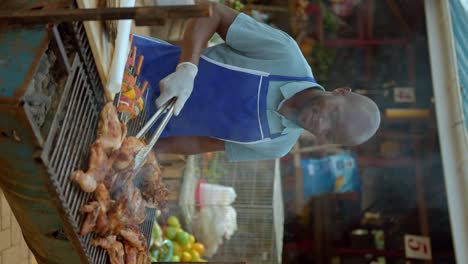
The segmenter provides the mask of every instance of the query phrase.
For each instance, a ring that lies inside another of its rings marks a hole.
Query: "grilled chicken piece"
[[[139,173],[142,175],[143,179],[142,193],[147,207],[154,208],[161,206],[166,199],[168,195],[168,191],[163,184],[161,175],[162,173],[161,169],[154,152],[150,152],[146,161]]]
[[[99,203],[95,201],[91,202],[91,203],[84,205],[80,208],[80,212],[83,213],[87,213],[86,217],[83,223],[80,231],[80,235],[86,235],[92,231],[93,231],[96,225],[97,220],[99,213]]]
[[[124,253],[124,247],[122,243],[118,241],[116,241],[116,237],[114,236],[108,236],[110,237],[102,238],[97,238],[91,241],[92,245],[97,247],[98,246],[104,249],[108,253],[110,261],[111,264],[125,264]]]
[[[94,192],[98,184],[103,181],[111,166],[112,162],[109,160],[107,155],[102,147],[102,144],[98,143],[95,143],[90,146],[90,150],[89,165],[88,171],[77,170],[73,172],[70,177],[73,181],[77,182],[81,188],[85,192]]]
[[[99,121],[97,134],[97,138],[96,142],[100,142],[102,145],[104,150],[107,154],[111,154],[114,150],[118,150],[126,136],[127,130],[126,125],[120,122],[118,116],[117,110],[113,103],[109,101],[103,108],[101,112]]]
[[[121,229],[127,225],[132,223],[133,217],[129,213],[127,206],[128,202],[128,198],[124,197],[116,202],[111,208],[107,216],[109,220],[109,232],[114,235],[119,234]]]
[[[97,187],[94,193],[96,200],[91,202],[88,204],[81,207],[81,213],[87,213],[87,215],[81,229],[81,235],[85,235],[93,231],[98,234],[103,235],[107,234],[109,230],[109,221],[107,216],[107,212],[111,206],[111,200],[110,195],[105,185],[101,183]]]
[[[137,260],[137,264],[149,264],[151,263],[147,253],[147,251],[139,251],[138,254]]]
[[[134,163],[134,159],[136,155],[145,145],[145,143],[135,137],[127,137],[123,142],[119,150],[115,154],[115,159],[113,165],[114,170],[118,171],[122,171],[127,169],[131,169]]]
[[[110,223],[108,218],[106,214],[101,211],[99,211],[98,216],[96,222],[95,228],[94,228],[93,232],[101,236],[104,236],[109,234],[110,232]]]
[[[109,209],[111,204],[111,202],[110,194],[106,187],[103,183],[100,183],[97,187],[94,193],[95,196],[97,201],[98,201],[101,211],[105,212],[106,214]]]
[[[137,264],[138,250],[130,245],[126,243],[124,243],[125,257],[125,264]]]
[[[129,199],[130,201],[135,191],[136,187],[135,187],[133,182],[132,181],[125,184],[118,184],[118,187],[115,188],[112,193],[112,197],[117,201],[119,201],[125,198]]]
[[[142,190],[143,188],[143,197],[145,201],[146,207],[151,208],[163,207],[166,201],[169,194],[169,190],[165,187],[161,180],[154,180],[150,177],[145,177],[144,180]]]
[[[108,236],[104,238],[96,238],[91,241],[91,244],[96,247],[98,247],[98,246],[104,249],[106,249],[110,248],[113,243],[117,241],[117,237],[114,235],[112,236]]]
[[[143,199],[141,193],[139,189],[135,188],[135,189],[134,193],[129,202],[129,206],[132,214],[134,217],[134,222],[137,224],[141,224],[145,221],[146,215],[146,208],[145,206],[146,204]]]
[[[131,181],[125,185],[120,186],[117,190],[116,188],[112,194],[112,196],[117,200],[121,200],[125,198],[127,199],[126,207],[128,211],[129,215],[131,215],[132,219],[132,223],[138,224],[142,224],[146,217],[146,209],[145,202],[142,197],[141,192],[138,188],[135,187],[132,181]]]
[[[99,205],[99,211],[94,232],[100,235],[104,235],[108,233],[109,229],[109,221],[107,215],[108,210],[110,209],[111,203],[110,193],[109,192],[103,183],[102,183],[97,186],[97,187],[94,193]]]
[[[144,235],[138,229],[129,227],[126,227],[120,230],[120,234],[128,244],[135,248],[139,251],[146,251],[146,239]]]

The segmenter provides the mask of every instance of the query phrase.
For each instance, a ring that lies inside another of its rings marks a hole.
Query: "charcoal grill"
[[[89,145],[94,141],[101,108],[104,104],[104,94],[83,24],[79,21],[50,28],[46,30],[42,27],[10,30],[8,38],[0,43],[0,93],[0,146],[2,150],[0,154],[0,185],[23,232],[25,240],[39,263],[108,263],[107,254],[101,249],[89,245],[93,235],[79,236],[79,231],[84,218],[79,212],[79,208],[89,200],[90,194],[83,192],[69,180],[70,173],[77,168],[86,168],[87,164]],[[150,241],[155,209],[148,209],[146,221],[141,225],[141,230]],[[145,122],[146,112],[128,124],[130,135],[134,134]],[[46,84],[46,79],[55,85]]]

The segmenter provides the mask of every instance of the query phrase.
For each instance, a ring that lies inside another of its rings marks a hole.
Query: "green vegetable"
[[[179,228],[181,227],[179,220],[176,216],[170,216],[167,221],[169,226]]]
[[[155,220],[154,226],[153,224],[152,237],[153,241],[157,242],[161,242],[162,238],[162,232],[161,228],[157,222]]]
[[[176,238],[175,240],[182,246],[184,246],[188,244],[190,239],[190,235],[186,232],[181,230],[177,233]]]
[[[166,230],[165,235],[167,239],[173,240],[175,239],[177,234],[180,233],[180,232],[178,228],[169,226],[168,228],[167,226]]]

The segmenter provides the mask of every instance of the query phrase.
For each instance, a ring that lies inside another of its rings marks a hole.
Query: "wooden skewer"
[[[141,92],[142,95],[142,97],[145,92],[148,86],[148,81],[145,81],[143,84]]]
[[[136,57],[137,47],[133,47],[132,49],[131,60],[130,66],[132,66],[132,68],[135,64]]]
[[[140,55],[138,63],[136,70],[135,75],[139,75],[141,70],[142,62],[143,64],[144,56],[142,55]]]

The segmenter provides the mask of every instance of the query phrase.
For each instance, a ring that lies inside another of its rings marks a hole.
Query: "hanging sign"
[[[410,103],[415,102],[416,99],[415,92],[414,88],[410,87],[398,87],[394,88],[394,101],[398,103]]]
[[[427,260],[431,260],[432,257],[431,250],[430,238],[425,236],[405,235],[404,239],[405,241],[405,254],[407,258]]]

